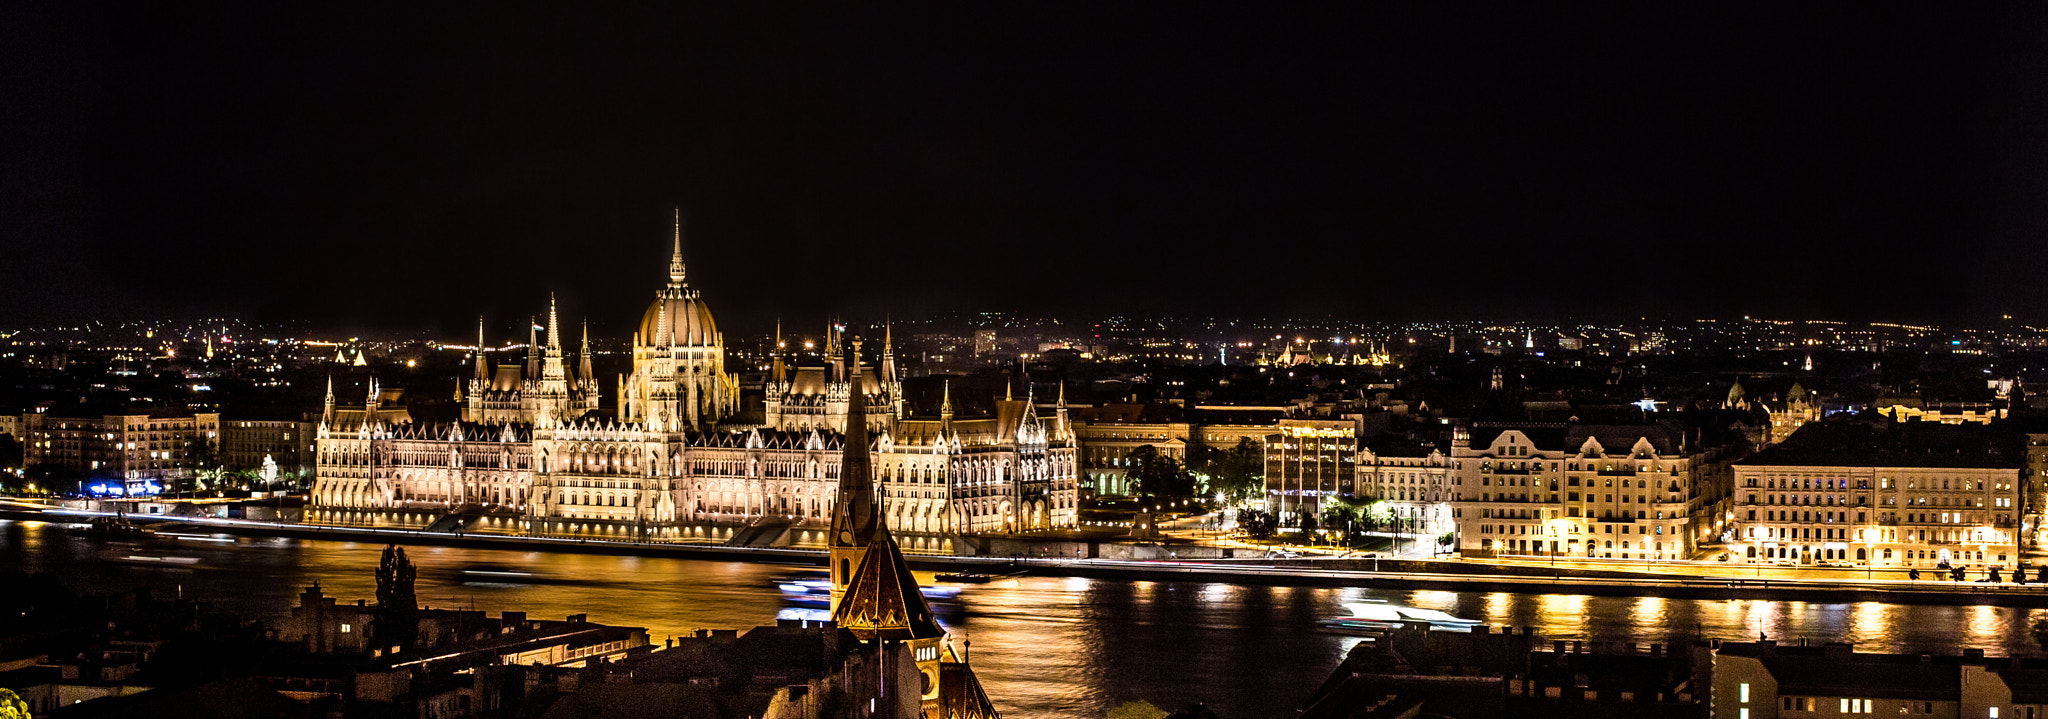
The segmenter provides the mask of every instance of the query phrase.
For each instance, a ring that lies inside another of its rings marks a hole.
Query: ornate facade
[[[680,526],[774,522],[819,526],[829,523],[849,435],[871,452],[878,510],[897,531],[929,534],[1014,532],[1073,527],[1078,521],[1077,452],[1063,400],[1044,418],[1032,397],[999,400],[991,417],[954,418],[949,395],[937,418],[909,418],[888,334],[873,364],[863,363],[857,342],[835,327],[824,366],[788,368],[779,352],[767,381],[765,422],[733,427],[740,386],[725,364],[723,340],[706,305],[685,280],[679,226],[666,283],[642,317],[632,340],[632,372],[620,380],[617,415],[603,416],[590,366],[587,330],[578,372],[568,371],[552,306],[544,345],[535,336],[526,366],[489,366],[480,356],[459,424],[428,426],[380,414],[373,398],[363,410],[334,408],[331,396],[318,433],[315,509],[438,512],[464,510],[519,514],[542,532],[573,525],[613,524],[660,537]]]

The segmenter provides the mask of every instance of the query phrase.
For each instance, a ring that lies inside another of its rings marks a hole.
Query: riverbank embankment
[[[1918,604],[2048,607],[2048,585],[1881,579],[1792,579],[1695,576],[1672,572],[1632,572],[1564,566],[1552,567],[1452,561],[1294,558],[1172,559],[1063,558],[930,555],[905,556],[914,569],[995,574],[1023,573],[1130,581],[1211,582],[1266,585],[1639,596],[1700,599],[1811,601],[1825,603],[1880,602]],[[417,530],[346,527],[241,520],[135,517],[164,528],[183,526],[194,532],[348,542],[619,555],[822,566],[825,554],[819,550],[433,532]],[[98,513],[57,510],[38,511],[16,507],[0,509],[0,518],[35,521],[82,522]]]

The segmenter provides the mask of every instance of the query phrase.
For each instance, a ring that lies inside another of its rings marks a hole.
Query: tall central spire
[[[685,269],[681,247],[682,231],[682,225],[679,206],[675,210],[673,251],[669,268],[670,287],[679,288],[686,285]]]

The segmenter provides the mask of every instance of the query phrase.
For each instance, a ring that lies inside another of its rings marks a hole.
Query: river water
[[[1290,716],[1357,639],[1321,631],[1317,620],[1345,613],[1343,602],[1375,598],[1505,625],[1531,627],[1545,639],[1657,642],[1696,635],[1751,640],[1762,632],[1778,640],[1849,641],[1868,651],[1949,652],[1978,647],[1992,654],[2040,654],[2026,628],[2048,611],[1999,607],[1639,598],[1493,592],[1404,591],[1033,577],[968,588],[939,614],[952,631],[973,643],[971,660],[1004,716],[1098,718],[1127,701],[1146,700],[1169,710],[1202,701],[1226,719]],[[407,551],[419,569],[417,592],[423,605],[523,611],[540,618],[585,613],[596,623],[646,627],[655,642],[700,628],[741,628],[768,623],[791,608],[773,580],[802,569],[765,564],[414,546]],[[374,600],[374,571],[382,546],[365,543],[201,536],[131,545],[64,533],[52,524],[0,520],[0,570],[54,571],[76,593],[119,591],[141,587],[203,600],[258,620],[283,616],[302,587],[318,581],[330,597]],[[481,568],[533,572],[561,583],[473,583],[462,570]],[[130,557],[179,557],[190,565],[170,566]]]

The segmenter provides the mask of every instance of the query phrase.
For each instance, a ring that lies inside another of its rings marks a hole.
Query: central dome
[[[718,344],[718,335],[713,317],[707,306],[699,300],[697,292],[688,288],[672,287],[659,294],[644,313],[638,328],[641,343],[650,346],[671,344],[681,346],[711,347]],[[664,334],[661,324],[665,306],[669,332]]]

